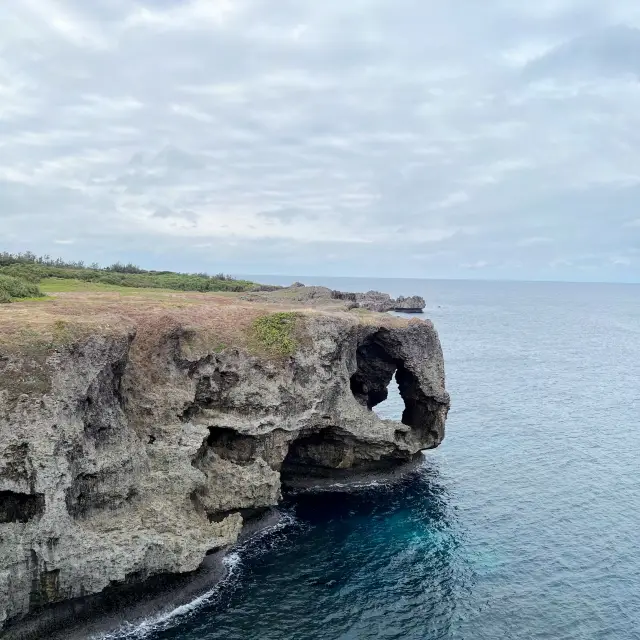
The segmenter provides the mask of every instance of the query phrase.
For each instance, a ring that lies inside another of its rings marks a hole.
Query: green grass
[[[42,292],[46,294],[50,293],[69,292],[98,292],[102,291],[109,292],[119,292],[125,294],[133,294],[137,292],[135,288],[116,285],[112,285],[95,282],[88,282],[80,280],[76,280],[57,278],[46,278],[41,281],[39,286]]]
[[[0,303],[9,303],[15,300],[38,298],[43,296],[43,294],[38,285],[32,282],[27,281],[21,278],[7,275],[0,273]]]
[[[293,312],[280,312],[258,317],[253,323],[252,328],[253,338],[259,347],[272,355],[287,356],[293,355],[298,347],[298,342],[295,335],[297,322],[300,314]]]
[[[244,280],[237,280],[224,276],[209,276],[205,274],[188,274],[163,271],[144,271],[140,273],[119,272],[108,269],[62,266],[55,266],[33,263],[16,263],[0,266],[0,274],[17,277],[35,284],[51,279],[78,281],[82,283],[100,284],[118,288],[139,288],[205,292],[235,292],[248,291],[256,287],[255,283]],[[59,288],[55,291],[80,291],[85,289],[73,288],[78,285],[71,285],[69,289]],[[54,286],[64,286],[59,284]]]

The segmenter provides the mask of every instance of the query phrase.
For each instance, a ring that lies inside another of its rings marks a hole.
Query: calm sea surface
[[[283,526],[230,556],[231,575],[223,588],[179,614],[118,636],[156,640],[464,639],[602,639],[623,640],[640,638],[640,285],[616,285],[460,282],[305,278],[307,284],[320,283],[345,290],[379,289],[395,294],[423,294],[427,300],[427,315],[435,321],[443,346],[452,408],[443,447],[426,454],[422,469],[397,484],[370,486],[352,493],[299,494],[285,501]],[[399,417],[402,403],[396,392],[380,409],[388,417]],[[291,283],[291,279],[270,278],[273,283]]]

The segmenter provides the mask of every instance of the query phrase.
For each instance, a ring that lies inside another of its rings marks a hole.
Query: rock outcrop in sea
[[[308,304],[326,304],[332,300],[346,302],[346,308],[362,308],[370,311],[381,312],[397,311],[407,313],[422,313],[426,305],[424,298],[416,295],[407,297],[401,296],[396,299],[392,298],[389,294],[373,290],[363,293],[357,293],[334,290],[320,286],[306,286],[298,281],[287,287],[270,287],[257,289],[251,293],[243,295],[243,299],[253,301],[293,301]]]
[[[394,301],[394,310],[406,313],[422,313],[426,305],[424,298],[420,296],[411,296],[407,297],[401,296]]]
[[[53,302],[44,309],[45,318],[26,330],[17,325],[0,344],[0,630],[59,604],[163,575],[195,572],[207,554],[234,545],[246,518],[279,503],[283,480],[389,468],[441,444],[449,404],[441,347],[432,322],[342,311],[304,309],[285,313],[227,301],[141,306],[110,306],[101,298],[87,315],[74,314],[72,305],[59,311]],[[382,420],[371,409],[384,400],[393,375],[406,405],[401,421]],[[255,332],[259,318],[267,318],[265,333]],[[287,336],[277,334],[281,323],[287,326]]]
[[[359,307],[378,312],[398,311],[408,313],[422,313],[426,305],[424,298],[417,296],[406,297],[402,296],[394,299],[388,294],[375,291],[370,291],[365,293],[359,293],[355,294],[355,299]]]

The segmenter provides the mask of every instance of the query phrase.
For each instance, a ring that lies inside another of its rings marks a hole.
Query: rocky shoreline
[[[233,564],[228,562],[238,550],[259,540],[262,536],[282,525],[282,515],[276,509],[269,509],[261,516],[245,524],[236,544],[225,549],[208,554],[197,569],[192,573],[155,577],[136,585],[114,589],[107,593],[98,593],[81,601],[65,602],[52,605],[46,610],[15,622],[4,629],[1,637],[5,640],[37,640],[45,636],[51,640],[81,640],[106,638],[142,627],[159,627],[197,607],[213,600],[231,577],[234,570]]]
[[[177,589],[191,601],[199,588],[208,588],[223,577],[219,562],[225,551],[263,525],[255,517],[279,503],[282,483],[329,483],[332,478],[383,472],[413,461],[421,450],[439,446],[450,401],[444,386],[444,365],[438,336],[430,321],[410,320],[325,303],[273,308],[274,303],[202,295],[126,300],[101,294],[96,299],[61,297],[40,307],[40,317],[20,303],[0,311],[0,533],[0,627],[8,638],[39,638],[72,617],[100,618],[101,610],[117,611],[124,598],[140,600],[144,615],[165,603],[162,595]],[[387,386],[395,375],[405,406],[402,421],[381,420],[371,409],[386,398]],[[160,588],[160,601],[154,601],[156,587]]]
[[[191,606],[217,587],[223,587],[230,571],[224,561],[230,551],[222,550],[205,557],[197,570],[191,573],[157,577],[128,588],[122,587],[76,600],[54,604],[35,614],[12,622],[4,628],[1,637],[5,640],[37,640],[44,637],[54,640],[84,640],[106,636],[128,628],[134,628],[153,620],[160,620],[175,616],[179,608]]]
[[[59,603],[34,616],[29,616],[5,627],[1,637],[5,640],[37,640],[45,635],[50,640],[80,640],[108,638],[143,627],[158,628],[214,600],[225,586],[235,570],[235,563],[227,562],[249,545],[258,544],[266,535],[288,525],[284,516],[277,508],[269,508],[259,516],[245,522],[236,544],[206,556],[196,571],[184,575],[164,576],[127,588],[118,589],[88,597],[83,602]],[[339,472],[323,478],[298,478],[286,483],[287,495],[292,496],[302,493],[323,491],[332,492],[349,492],[400,481],[420,467],[424,459],[421,454],[410,462],[383,472]]]
[[[284,301],[297,302],[313,305],[327,305],[333,302],[343,302],[345,309],[354,309],[359,308],[376,312],[384,312],[395,311],[405,313],[423,313],[426,306],[424,298],[416,295],[407,297],[401,296],[395,299],[388,294],[373,290],[362,293],[345,292],[320,286],[306,286],[298,281],[287,287],[266,286],[262,285],[254,292],[242,295],[241,299],[249,301],[276,302]]]

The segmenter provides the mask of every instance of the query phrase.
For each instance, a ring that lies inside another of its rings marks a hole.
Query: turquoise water
[[[152,621],[124,637],[175,640],[437,639],[640,639],[640,287],[632,285],[600,285],[340,280],[322,279],[329,286],[349,290],[382,289],[394,294],[423,293],[443,342],[452,407],[444,446],[426,454],[423,467],[396,484],[367,486],[351,493],[328,492],[291,495],[283,506],[283,525],[236,551],[228,560],[232,570],[226,584],[192,607],[163,621]],[[399,417],[402,402],[395,394],[380,410],[390,417]]]

